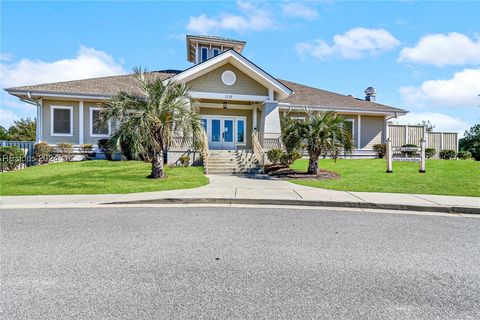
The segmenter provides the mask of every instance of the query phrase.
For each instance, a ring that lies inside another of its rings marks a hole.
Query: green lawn
[[[307,186],[349,191],[382,192],[405,193],[450,195],[475,196],[480,196],[480,162],[471,160],[427,160],[426,167],[426,173],[422,174],[418,173],[419,163],[393,162],[393,173],[386,174],[386,160],[382,159],[340,160],[335,163],[332,159],[319,160],[320,168],[337,172],[341,175],[340,179],[323,181],[307,180],[288,180],[291,182]],[[291,167],[300,171],[306,171],[308,164],[307,158],[296,161]]]
[[[71,194],[91,194],[126,193],[156,191],[192,188],[198,187],[208,184],[208,178],[204,175],[202,167],[176,167],[172,169],[165,167],[167,178],[157,180],[145,178],[150,172],[151,165],[140,161],[116,161],[97,160],[89,161],[62,163],[54,163],[46,165],[35,166],[13,172],[0,173],[1,195],[38,195]]]

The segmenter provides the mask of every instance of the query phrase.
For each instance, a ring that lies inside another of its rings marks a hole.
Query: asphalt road
[[[480,218],[311,210],[232,208],[109,208],[94,209],[3,210],[1,214],[1,319],[310,319],[480,319]]]

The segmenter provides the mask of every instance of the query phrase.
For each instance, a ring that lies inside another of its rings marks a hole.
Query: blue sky
[[[409,110],[411,114],[398,120],[404,123],[413,123],[429,119],[439,130],[462,131],[480,120],[480,2],[427,2],[415,1],[381,2],[300,1],[248,2],[240,1],[126,2],[17,2],[1,1],[0,71],[2,88],[6,87],[102,76],[130,72],[134,66],[142,66],[152,70],[187,68],[185,34],[207,34],[224,36],[247,41],[243,54],[271,74],[279,78],[363,98],[363,90],[368,86],[376,86],[378,94],[376,101]],[[7,126],[20,117],[35,116],[35,109],[1,92],[0,125]]]

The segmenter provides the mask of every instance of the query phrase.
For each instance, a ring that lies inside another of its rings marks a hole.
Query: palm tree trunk
[[[153,157],[152,160],[152,170],[150,176],[149,174],[149,178],[156,179],[163,178],[165,177],[164,168],[163,162],[164,162],[163,156],[163,152],[161,151],[159,152],[155,152]]]
[[[309,159],[308,171],[306,172],[309,174],[313,174],[317,175],[319,170],[318,163],[318,157],[314,157],[310,156]]]

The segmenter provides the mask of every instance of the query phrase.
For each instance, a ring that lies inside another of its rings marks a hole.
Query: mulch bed
[[[271,176],[287,179],[312,180],[326,180],[337,179],[341,176],[337,173],[332,171],[320,169],[318,174],[316,175],[303,172],[296,171],[291,169],[287,166],[283,165],[273,165],[265,167],[265,173]]]

